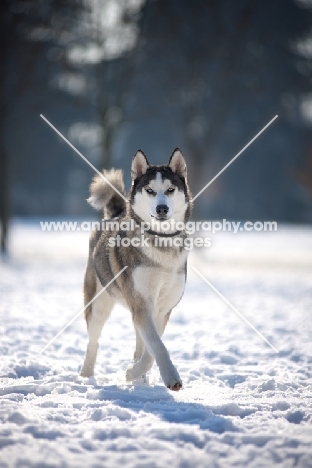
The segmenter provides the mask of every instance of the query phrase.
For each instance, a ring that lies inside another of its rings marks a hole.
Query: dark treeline
[[[280,117],[242,156],[197,199],[194,212],[198,218],[268,219],[286,222],[312,222],[312,144],[310,127],[312,119],[311,81],[312,67],[312,40],[310,36],[312,2],[305,0],[194,0],[127,0],[70,0],[28,1],[2,0],[1,5],[1,118],[0,122],[1,194],[1,218],[7,218],[8,214],[33,216],[84,215],[92,213],[85,202],[93,172],[39,117],[42,112],[97,168],[115,166],[124,168],[129,183],[129,170],[132,156],[137,148],[142,148],[152,163],[165,163],[176,146],[181,148],[188,161],[190,185],[194,194],[201,188],[277,113]]]

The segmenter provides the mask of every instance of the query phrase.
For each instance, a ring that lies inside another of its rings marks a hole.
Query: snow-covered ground
[[[274,233],[225,233],[212,236],[212,248],[192,251],[188,265],[194,265],[279,351],[278,355],[190,268],[185,296],[172,315],[164,337],[164,341],[181,375],[185,387],[175,394],[165,388],[155,367],[151,372],[147,382],[125,383],[125,371],[133,355],[134,337],[129,311],[117,307],[102,334],[95,379],[78,378],[87,340],[83,314],[41,355],[40,350],[82,306],[82,281],[87,251],[87,232],[42,233],[37,224],[20,222],[14,222],[10,247],[11,257],[0,261],[1,384],[0,389],[0,467],[223,467],[312,467],[312,228],[283,227]]]

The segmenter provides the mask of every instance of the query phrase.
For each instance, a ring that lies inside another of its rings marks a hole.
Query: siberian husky
[[[178,391],[182,386],[182,381],[161,339],[172,310],[181,299],[184,291],[186,278],[187,251],[184,247],[184,240],[188,237],[183,229],[177,229],[175,225],[186,223],[189,218],[192,205],[190,192],[187,183],[186,163],[180,150],[176,149],[171,156],[168,165],[156,166],[150,164],[142,151],[138,150],[134,156],[131,169],[132,185],[127,204],[111,185],[125,196],[125,192],[122,170],[103,171],[105,179],[96,175],[90,187],[91,197],[87,200],[95,209],[104,209],[104,218],[117,223],[111,223],[111,228],[92,232],[90,239],[89,257],[84,280],[84,298],[86,306],[106,286],[111,283],[85,310],[85,315],[89,339],[84,363],[81,370],[81,376],[88,377],[93,376],[98,347],[98,342],[103,326],[116,302],[121,303],[131,311],[136,337],[136,343],[133,365],[126,371],[126,380],[132,381],[140,377],[150,370],[155,359],[165,385],[171,390]],[[128,267],[116,279],[112,281],[124,267]]]

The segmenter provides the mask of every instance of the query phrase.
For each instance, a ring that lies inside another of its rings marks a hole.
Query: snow
[[[189,266],[194,265],[278,350],[278,355],[190,268],[185,296],[173,313],[164,336],[164,341],[182,378],[184,387],[179,393],[170,392],[164,386],[155,366],[146,379],[129,384],[125,380],[125,371],[132,358],[134,347],[134,335],[129,312],[117,306],[102,333],[95,378],[83,379],[77,375],[83,360],[87,339],[83,314],[42,355],[39,350],[82,308],[82,281],[87,252],[87,232],[42,233],[36,220],[31,223],[17,220],[13,223],[9,258],[1,258],[0,271],[1,384],[0,389],[0,467],[222,467],[312,467],[312,227],[279,227],[278,232],[219,233],[212,236],[212,247],[190,252]]]

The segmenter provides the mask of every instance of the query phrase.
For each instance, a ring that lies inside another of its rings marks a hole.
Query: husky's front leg
[[[153,311],[146,303],[145,306],[134,312],[133,313],[133,319],[136,330],[140,333],[145,345],[145,350],[140,360],[134,364],[132,368],[128,369],[126,376],[127,380],[133,380],[139,377],[150,369],[155,358],[162,378],[166,386],[172,390],[177,391],[183,386],[178,372],[172,363],[169,354],[158,333],[153,320]]]

